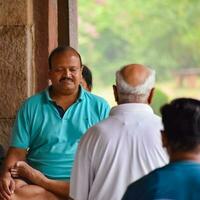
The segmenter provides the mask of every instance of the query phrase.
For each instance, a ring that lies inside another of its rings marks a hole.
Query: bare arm
[[[32,182],[32,183],[41,187],[61,197],[68,197],[69,193],[69,182],[65,181],[61,181],[49,179],[41,172],[36,169],[33,168],[25,162],[24,161],[20,161],[15,164],[15,165],[11,170],[12,177],[18,178],[22,177],[27,179]]]
[[[40,186],[53,193],[58,195],[62,197],[68,198],[69,196],[69,184],[70,186],[69,182],[63,181],[54,180],[46,178],[43,181],[42,179]]]
[[[21,160],[25,160],[27,152],[27,151],[23,149],[16,148],[10,147],[12,148],[9,148],[7,155],[4,162],[3,167],[0,173],[0,199],[10,199],[10,195],[14,192],[15,188],[15,184],[13,178],[11,177],[10,170],[15,164],[17,161]]]
[[[4,176],[4,174],[9,173],[11,168],[14,166],[17,161],[21,161],[26,159],[27,150],[18,148],[10,147],[6,156],[3,166],[1,173],[1,176]]]

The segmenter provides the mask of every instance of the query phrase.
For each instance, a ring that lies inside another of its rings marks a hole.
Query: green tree
[[[171,70],[180,69],[190,67],[194,68],[199,67],[200,57],[200,28],[199,24],[200,8],[200,1],[196,0],[167,0],[163,1],[159,0],[109,0],[79,0],[79,35],[80,51],[83,56],[84,60],[93,70],[95,78],[100,85],[107,85],[113,82],[114,72],[121,66],[128,63],[143,63],[151,66],[156,69],[160,80],[163,80],[171,77]]]

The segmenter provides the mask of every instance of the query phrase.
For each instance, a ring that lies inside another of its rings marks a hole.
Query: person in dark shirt
[[[133,183],[129,186],[122,200],[193,200],[200,200],[200,128],[200,101],[194,99],[184,98],[174,100],[169,104],[162,107],[161,111],[164,128],[162,132],[163,145],[167,148],[168,153],[170,157],[170,163],[167,165],[154,171]]]

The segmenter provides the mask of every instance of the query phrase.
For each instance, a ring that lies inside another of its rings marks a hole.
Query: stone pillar
[[[72,47],[77,48],[77,0],[0,0],[0,79],[0,143],[7,149],[9,141],[11,130],[17,111],[24,100],[28,97],[48,86],[48,54],[59,44],[71,45]]]
[[[34,85],[32,79],[34,74],[33,53],[33,40],[34,36],[33,29],[32,1],[32,0],[0,0],[0,66],[0,132],[0,143],[7,149],[9,141],[9,137],[15,116],[17,110],[21,104],[23,100],[32,94],[34,90]]]
[[[77,49],[78,47],[78,33],[77,35],[78,29],[78,25],[77,6],[77,0],[58,0],[58,44],[61,45],[69,45],[74,48]]]
[[[36,84],[35,91],[37,92],[42,90],[47,87],[48,83],[48,58],[49,54],[58,44],[58,27],[57,23],[58,19],[57,14],[57,0],[33,0],[33,5],[34,27],[35,35],[34,46],[35,58],[34,58],[36,74],[35,72],[35,86]]]

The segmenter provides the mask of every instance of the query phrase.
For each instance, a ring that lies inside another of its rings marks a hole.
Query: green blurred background
[[[199,98],[200,94],[199,90],[200,84],[199,76],[200,72],[200,0],[104,0],[78,0],[79,5],[78,9],[79,17],[79,50],[83,58],[83,62],[90,67],[93,73],[94,81],[94,88],[93,92],[106,98],[111,105],[115,105],[112,90],[112,84],[114,83],[115,71],[124,65],[130,63],[140,63],[145,64],[155,69],[157,73],[157,88],[153,103],[154,110],[158,112],[160,105],[173,98],[184,96]]]

